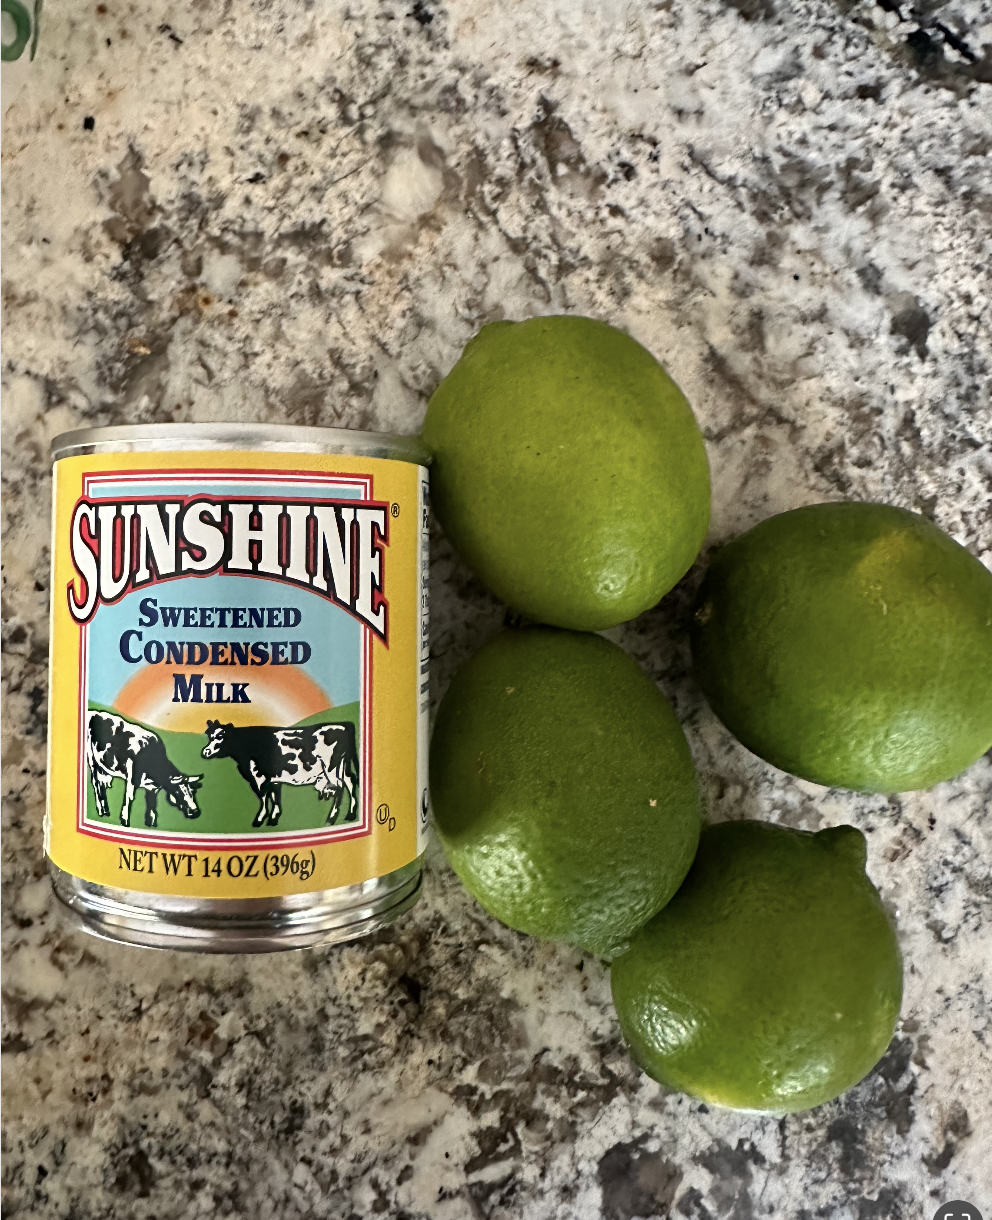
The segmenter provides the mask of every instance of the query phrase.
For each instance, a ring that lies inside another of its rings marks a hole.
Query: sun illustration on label
[[[118,691],[113,707],[122,715],[154,728],[187,733],[204,733],[207,719],[217,719],[236,726],[262,725],[287,727],[332,708],[332,700],[322,688],[297,667],[289,666],[251,668],[237,671],[243,690],[235,693],[230,669],[226,667],[168,667],[148,665],[140,670]],[[239,694],[250,701],[238,701]]]

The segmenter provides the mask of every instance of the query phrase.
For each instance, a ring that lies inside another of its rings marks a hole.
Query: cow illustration
[[[89,711],[86,756],[98,814],[102,818],[111,817],[107,793],[115,779],[124,779],[125,793],[120,816],[121,825],[128,827],[135,793],[139,788],[145,791],[145,826],[156,826],[158,791],[164,792],[168,801],[182,812],[186,818],[200,817],[195,794],[202,781],[202,776],[187,776],[169,761],[163,741],[156,734],[115,714],[99,711]]]
[[[349,801],[345,823],[358,818],[358,791],[359,775],[354,724],[346,722],[283,729],[260,726],[237,727],[208,720],[206,727],[208,743],[202,751],[202,758],[231,757],[260,802],[252,826],[277,825],[281,814],[280,789],[282,784],[314,787],[319,799],[332,801],[326,824],[336,824],[347,790]]]

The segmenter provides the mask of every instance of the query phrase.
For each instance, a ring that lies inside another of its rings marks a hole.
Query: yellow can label
[[[106,453],[60,459],[55,468],[47,854],[58,867],[81,879],[126,890],[201,898],[266,898],[321,891],[373,880],[412,862],[423,850],[427,820],[427,471],[409,462],[357,456],[226,451]]]

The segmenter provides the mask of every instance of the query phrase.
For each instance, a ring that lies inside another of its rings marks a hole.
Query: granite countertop
[[[868,834],[870,874],[899,918],[907,969],[903,1019],[882,1064],[841,1100],[784,1120],[715,1110],[654,1085],[626,1059],[599,960],[512,933],[486,917],[431,847],[422,903],[387,933],[342,948],[256,958],[210,958],[114,947],[69,930],[55,911],[43,862],[50,438],[68,428],[109,423],[240,419],[416,431],[430,392],[483,321],[573,310],[625,327],[661,358],[692,401],[706,434],[715,490],[710,546],[777,511],[830,498],[875,498],[922,511],[991,566],[992,13],[987,0],[694,0],[371,0],[106,3],[46,6],[39,55],[4,119],[4,390],[6,737],[4,756],[4,1217],[71,1220],[185,1220],[197,1217],[631,1220],[636,1217],[929,1220],[941,1202],[965,1198],[992,1215],[991,758],[930,792],[871,798],[803,783],[760,763],[723,731],[689,678],[683,623],[698,569],[658,608],[614,633],[672,697],[698,762],[710,818],[760,817],[807,829],[851,821]],[[458,665],[502,624],[505,612],[435,536],[432,563],[434,704]]]

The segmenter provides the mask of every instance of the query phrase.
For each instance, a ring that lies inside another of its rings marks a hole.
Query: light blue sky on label
[[[289,486],[275,482],[270,485],[260,483],[257,479],[243,479],[228,475],[221,479],[215,471],[202,472],[186,472],[175,480],[156,475],[153,488],[156,498],[204,496],[221,502],[230,499],[253,499],[260,497],[274,500],[322,502],[329,499],[333,501],[361,498],[362,491],[354,485],[341,485],[327,479],[310,482],[303,478]],[[111,500],[125,502],[136,495],[134,480],[117,482],[102,476],[100,482],[92,490],[89,498],[94,501]]]
[[[215,575],[168,580],[134,591],[112,606],[100,606],[89,626],[89,699],[111,707],[122,687],[147,663],[130,664],[121,654],[121,635],[130,629],[141,630],[141,639],[129,637],[130,654],[137,656],[149,641],[200,641],[208,645],[216,641],[244,643],[306,641],[313,651],[307,663],[299,667],[328,694],[333,706],[354,702],[360,698],[360,655],[362,627],[355,618],[315,592],[276,581],[247,576]],[[160,613],[162,607],[296,607],[302,615],[299,625],[291,628],[164,627],[160,618],[155,627],[141,627],[139,605],[144,598],[155,598]],[[224,672],[233,680],[249,680],[255,667],[229,666]]]

